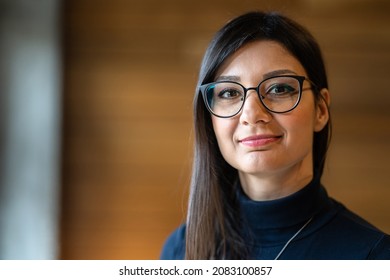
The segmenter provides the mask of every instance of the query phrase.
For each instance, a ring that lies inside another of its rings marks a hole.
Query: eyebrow
[[[215,80],[218,81],[232,81],[239,82],[241,80],[239,76],[220,76]]]
[[[287,69],[279,69],[281,70],[277,70],[266,73],[263,75],[263,79],[267,79],[268,78],[280,75],[290,74],[297,75],[297,73],[291,70]],[[227,75],[223,76],[219,76],[216,80],[217,81],[233,81],[237,82],[241,81],[241,80],[240,76],[231,75]]]
[[[281,70],[277,70],[269,72],[263,75],[263,77],[264,79],[269,78],[275,76],[289,74],[297,75],[297,73],[291,70],[287,69],[279,69]]]

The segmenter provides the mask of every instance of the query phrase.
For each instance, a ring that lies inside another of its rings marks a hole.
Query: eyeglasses
[[[289,75],[284,75],[267,78],[260,82],[258,86],[246,88],[240,83],[232,81],[218,81],[200,86],[200,90],[207,108],[213,115],[222,118],[229,118],[238,114],[243,108],[247,95],[248,91],[252,90],[256,91],[261,102],[268,111],[275,113],[286,113],[296,108],[300,101],[303,89],[303,83],[305,79],[313,86],[317,88],[313,82],[303,76]]]

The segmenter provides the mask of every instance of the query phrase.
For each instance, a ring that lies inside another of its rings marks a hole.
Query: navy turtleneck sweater
[[[370,224],[347,209],[329,196],[317,177],[308,185],[299,191],[289,196],[280,199],[269,201],[253,201],[239,188],[239,201],[240,211],[245,227],[244,235],[251,253],[250,259],[274,259],[286,244],[303,226],[307,222],[312,219],[303,229],[289,244],[278,259],[315,260],[340,260],[345,259],[349,260],[380,259],[390,260],[390,236],[377,229]],[[185,249],[185,225],[181,225],[167,240],[161,254],[161,259],[184,259]]]

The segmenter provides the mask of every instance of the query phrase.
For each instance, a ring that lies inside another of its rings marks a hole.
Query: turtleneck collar
[[[282,232],[287,235],[312,217],[322,209],[329,203],[329,198],[327,193],[321,184],[318,176],[315,176],[309,184],[297,192],[286,197],[274,200],[266,201],[252,201],[243,191],[241,185],[239,187],[239,193],[238,197],[241,215],[244,222],[249,228],[252,233],[256,236],[267,239],[267,231],[272,232],[273,236],[277,232]],[[277,235],[271,238],[276,242]],[[285,236],[279,236],[283,240]]]

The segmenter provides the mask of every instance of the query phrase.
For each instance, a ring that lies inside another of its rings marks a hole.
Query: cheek
[[[286,130],[288,140],[292,142],[296,145],[301,145],[305,143],[311,143],[313,138],[313,134],[315,129],[315,113],[312,107],[306,108],[299,108],[304,110],[299,110],[293,111],[291,115],[287,118],[280,118],[279,124]]]
[[[237,126],[237,122],[235,118],[229,119],[218,118],[213,116],[212,119],[213,128],[221,151],[226,147],[230,146],[233,142],[233,137]]]

